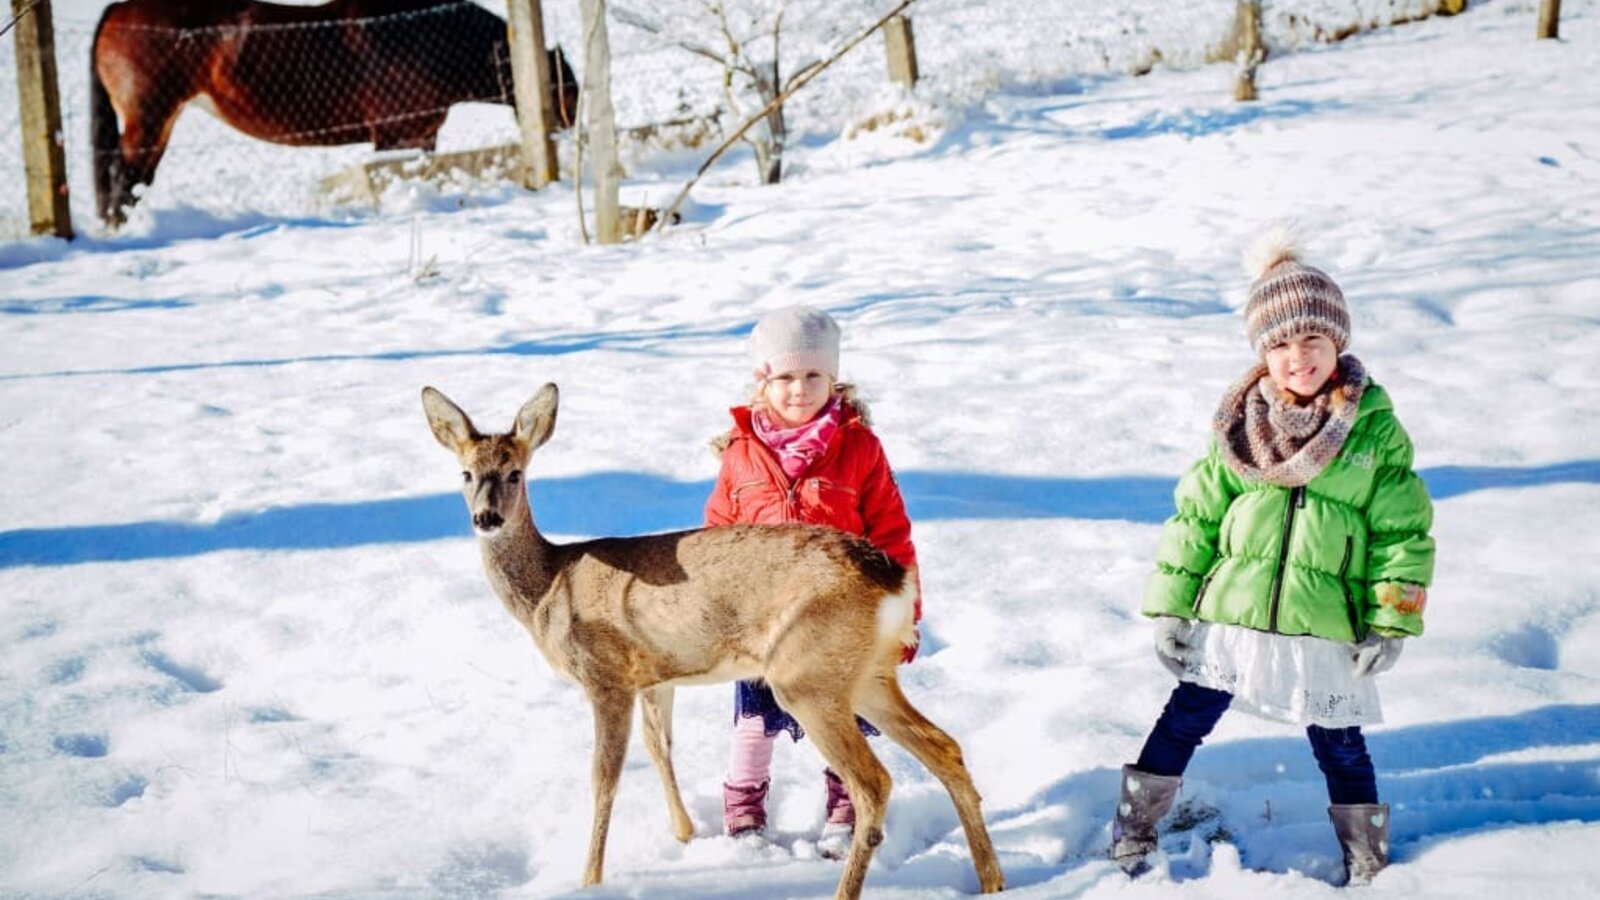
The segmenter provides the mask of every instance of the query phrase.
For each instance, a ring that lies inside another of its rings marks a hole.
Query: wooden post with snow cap
[[[1235,81],[1233,95],[1236,101],[1244,102],[1257,100],[1258,94],[1255,79],[1257,68],[1266,58],[1266,48],[1261,33],[1261,6],[1259,0],[1239,0],[1236,10],[1235,39],[1237,48]]]
[[[546,51],[541,0],[507,0],[508,37],[513,74],[515,107],[521,136],[523,162],[518,177],[524,188],[537,189],[559,179],[558,161],[552,135],[556,126],[550,86],[553,76]]]
[[[73,237],[64,151],[51,8],[49,0],[11,0],[15,38],[18,93],[20,102],[20,123],[31,232],[69,239]]]
[[[1538,18],[1536,39],[1557,39],[1559,35],[1560,0],[1542,0]]]
[[[892,81],[899,83],[909,89],[914,87],[919,77],[911,19],[902,15],[895,15],[886,21],[883,28],[884,32],[889,74]]]

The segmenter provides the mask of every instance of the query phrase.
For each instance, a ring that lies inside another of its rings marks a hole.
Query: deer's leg
[[[878,675],[869,680],[857,697],[860,713],[893,740],[909,751],[941,781],[953,801],[967,838],[982,892],[989,893],[1004,890],[1004,878],[981,812],[979,795],[974,786],[957,742],[913,707],[904,695],[891,671],[888,675]]]
[[[644,690],[641,695],[641,710],[645,743],[660,776],[665,793],[674,836],[681,842],[686,842],[693,836],[693,827],[682,801],[672,762],[672,725],[674,690],[671,686],[659,686]]]
[[[847,697],[838,694],[840,685],[811,690],[774,684],[774,691],[779,701],[801,724],[829,765],[845,781],[856,812],[856,824],[849,855],[836,892],[836,900],[853,900],[859,896],[873,853],[882,841],[887,802],[892,787],[889,773],[874,755],[859,728]]]
[[[593,709],[595,738],[591,776],[594,810],[590,845],[582,886],[598,885],[602,879],[605,847],[613,804],[625,756],[631,725],[633,702],[633,692],[590,688],[589,693]]]

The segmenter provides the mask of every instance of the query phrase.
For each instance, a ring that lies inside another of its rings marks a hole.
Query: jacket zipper
[[[1204,577],[1199,588],[1195,599],[1192,605],[1191,614],[1198,616],[1204,597],[1211,581],[1215,574],[1215,569],[1214,569]]]
[[[1345,541],[1345,551],[1338,575],[1346,603],[1346,608],[1355,641],[1360,642],[1365,636],[1362,629],[1354,597],[1349,585],[1347,574],[1353,557],[1353,536],[1347,535]]]
[[[798,506],[798,490],[806,479],[802,478],[791,480],[783,470],[776,453],[752,434],[752,438],[764,453],[765,461],[773,475],[782,483],[787,485],[785,492],[785,522],[801,522]],[[851,422],[842,423],[825,450],[823,456],[813,462],[811,468],[816,468],[837,453],[840,440],[839,435]]]
[[[1293,525],[1298,509],[1303,507],[1305,502],[1305,488],[1299,485],[1291,490],[1286,509],[1280,544],[1280,548],[1270,595],[1268,632],[1278,633],[1278,616],[1283,582],[1290,546],[1290,541]]]

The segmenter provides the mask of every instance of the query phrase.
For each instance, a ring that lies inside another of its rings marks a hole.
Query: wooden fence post
[[[559,179],[559,166],[552,135],[556,127],[551,91],[552,74],[546,50],[541,0],[507,0],[509,41],[514,84],[515,104],[521,137],[523,161],[520,178],[523,187],[537,189]]]
[[[64,150],[50,0],[11,0],[12,15],[16,17],[15,40],[22,141],[31,231],[35,234],[50,234],[67,239],[73,238]]]
[[[580,0],[584,33],[585,57],[584,73],[580,90],[591,157],[590,167],[594,177],[596,239],[601,244],[616,244],[622,239],[618,196],[621,170],[617,155],[615,120],[610,88],[610,60],[606,0]]]
[[[1257,100],[1258,94],[1255,79],[1257,69],[1266,57],[1266,47],[1261,35],[1261,8],[1259,0],[1239,0],[1236,10],[1235,35],[1237,49],[1235,82],[1233,95],[1235,100],[1241,102]]]
[[[909,88],[914,87],[919,77],[911,19],[902,15],[895,15],[884,24],[884,31],[890,79]]]
[[[1560,0],[1542,0],[1538,18],[1536,39],[1557,39],[1559,35]]]

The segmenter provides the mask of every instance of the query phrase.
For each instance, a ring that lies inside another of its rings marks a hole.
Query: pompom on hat
[[[1258,356],[1297,334],[1314,333],[1326,336],[1336,345],[1337,352],[1343,353],[1349,343],[1350,318],[1342,291],[1326,272],[1301,262],[1298,237],[1287,227],[1277,227],[1266,233],[1253,244],[1245,256],[1246,271],[1253,279],[1244,310],[1247,337]]]
[[[813,307],[798,305],[778,309],[762,317],[755,326],[751,336],[749,350],[757,378],[763,380],[773,375],[792,371],[815,370],[825,373],[834,381],[838,380],[841,332],[836,322],[826,313]]]

